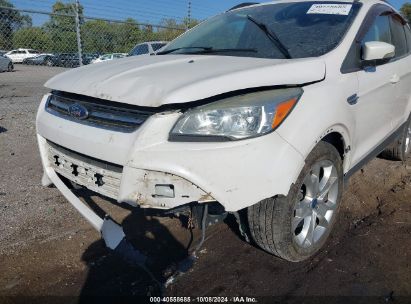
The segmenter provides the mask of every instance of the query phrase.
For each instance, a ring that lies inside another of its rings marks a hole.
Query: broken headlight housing
[[[251,93],[239,96],[232,97],[194,108],[185,112],[175,125],[170,134],[170,141],[219,141],[238,140],[260,136],[264,135],[273,131],[279,126],[292,110],[304,91],[300,88],[286,88],[281,89]]]

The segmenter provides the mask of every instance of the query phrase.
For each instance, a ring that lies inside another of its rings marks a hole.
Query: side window
[[[411,31],[409,25],[405,24],[407,25],[404,25],[404,29],[405,29],[406,36],[408,47],[408,52],[411,53]]]
[[[133,50],[132,53],[133,56],[147,54],[149,53],[148,45],[147,44],[137,45]]]
[[[163,47],[164,46],[166,45],[162,43],[155,43],[151,45],[154,51],[156,51]]]
[[[362,41],[362,45],[366,42],[377,41],[384,42],[392,44],[392,40],[390,28],[390,21],[389,16],[385,15],[381,15],[377,17],[367,33],[364,37]]]
[[[401,57],[407,54],[408,50],[403,24],[401,20],[398,16],[393,15],[389,18],[391,19],[392,37],[393,42],[392,44],[396,47],[395,54],[396,52],[395,57]]]

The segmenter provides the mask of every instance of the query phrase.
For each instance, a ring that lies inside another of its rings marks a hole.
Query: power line
[[[191,19],[194,18],[202,20],[218,13],[220,9],[216,9],[197,0],[190,1],[186,0],[156,0],[155,5],[145,2],[132,2],[129,0],[118,0],[109,4],[98,4],[93,0],[80,0],[80,4],[83,8],[85,13],[97,17],[121,19],[133,18],[134,19],[142,19],[148,22],[159,22],[163,19],[173,19],[180,22],[187,18]],[[53,0],[14,0],[19,4],[17,7],[33,9],[52,10]],[[75,3],[75,0],[65,0],[63,4]],[[189,4],[189,15],[186,11]]]

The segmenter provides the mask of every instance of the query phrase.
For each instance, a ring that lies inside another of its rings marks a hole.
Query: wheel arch
[[[345,174],[349,170],[350,162],[350,153],[352,144],[348,129],[343,124],[339,124],[328,128],[318,136],[316,141],[310,151],[312,151],[319,142],[322,141],[326,142],[334,146],[337,150],[340,155],[341,159],[343,163],[343,170]]]

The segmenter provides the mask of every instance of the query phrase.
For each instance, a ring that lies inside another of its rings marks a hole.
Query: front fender
[[[352,130],[355,130],[355,119],[351,112],[352,110],[347,102],[348,93],[336,86],[332,86],[325,82],[304,87],[304,94],[293,111],[287,118],[277,131],[280,135],[283,138],[295,148],[305,158],[324,137],[333,132],[339,133],[344,140],[344,149],[352,145]],[[346,153],[344,160],[344,174],[348,171],[351,165],[351,157],[350,153]]]

